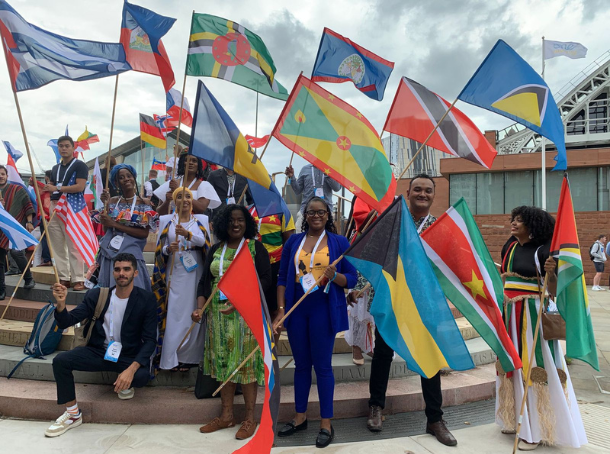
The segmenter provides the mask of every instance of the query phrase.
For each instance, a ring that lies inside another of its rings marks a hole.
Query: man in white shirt
[[[596,274],[594,277],[592,290],[597,291],[606,290],[599,285],[601,280],[602,274],[604,272],[605,262],[607,259],[605,252],[605,245],[607,241],[607,238],[605,234],[598,235],[598,240],[594,243],[591,249],[590,254],[593,258],[594,265],[596,270]]]

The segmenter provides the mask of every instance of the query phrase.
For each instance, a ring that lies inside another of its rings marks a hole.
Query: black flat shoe
[[[4,290],[0,291],[0,300],[5,300],[6,294]]]
[[[332,441],[334,438],[334,429],[332,425],[331,424],[331,429],[330,433],[327,429],[321,429],[316,439],[316,447],[319,448],[324,448],[328,446]]]
[[[294,420],[284,425],[284,427],[278,431],[278,436],[283,437],[290,436],[299,431],[307,430],[307,418],[302,424],[296,425]]]

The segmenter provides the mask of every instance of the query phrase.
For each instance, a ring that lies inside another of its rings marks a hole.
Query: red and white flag
[[[182,100],[182,94],[177,89],[171,88],[166,95],[166,113],[172,117],[167,120],[166,125],[169,127],[178,127],[180,115],[180,111]],[[188,101],[186,97],[184,97],[184,102],[182,106],[182,116],[181,123],[188,127],[192,127],[193,119]]]
[[[270,136],[268,135],[263,136],[265,137],[260,138],[254,137],[256,136],[246,135],[245,138],[251,148],[255,148],[255,149],[263,147],[268,141]]]

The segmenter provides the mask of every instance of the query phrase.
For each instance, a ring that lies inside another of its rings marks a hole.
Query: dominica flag
[[[378,134],[369,121],[353,107],[335,96],[307,78],[301,75],[294,86],[289,99],[279,119],[273,134],[280,142],[342,185],[380,213],[393,201],[396,190],[396,181]]]
[[[149,144],[154,147],[164,149],[166,146],[166,139],[162,131],[158,126],[152,117],[140,113],[140,122],[141,140],[144,142]]]
[[[566,355],[586,362],[599,371],[599,366],[590,309],[586,287],[582,261],[572,200],[567,173],[563,180],[560,196],[555,228],[551,245],[551,255],[558,259],[557,290],[557,306],[560,313],[566,322]]]
[[[90,150],[90,144],[97,143],[100,141],[98,135],[96,134],[88,132],[87,125],[85,131],[79,136],[75,142],[75,153],[80,152],[82,153],[83,151]]]
[[[558,153],[555,159],[557,163],[553,170],[563,170],[567,168],[564,128],[560,113],[549,87],[538,73],[516,52],[501,39],[496,44],[459,95],[458,99],[494,112],[509,118],[525,126],[550,140],[555,144]]]
[[[193,14],[189,44],[186,74],[193,76],[206,76],[220,78],[246,87],[268,96],[283,100],[288,98],[287,90],[275,79],[276,69],[272,58],[266,46],[260,37],[235,22],[207,14]]]
[[[449,367],[457,371],[474,368],[473,362],[426,254],[412,218],[401,194],[387,209],[353,244],[344,254],[345,258],[354,265],[376,290],[370,313],[374,316],[376,326],[386,343],[405,360],[409,369],[427,378],[434,376],[441,368]]]
[[[421,235],[422,243],[443,291],[445,295],[465,317],[496,354],[504,371],[509,372],[522,367],[520,358],[504,326],[501,310],[504,298],[502,279],[485,244],[477,225],[464,199],[462,198],[451,207],[428,228]]]

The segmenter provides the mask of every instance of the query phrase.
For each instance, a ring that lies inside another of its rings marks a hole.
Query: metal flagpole
[[[545,141],[545,137],[541,135],[541,208],[546,211],[547,207],[546,204],[546,160]],[[545,59],[544,57],[545,39],[543,35],[542,40],[542,74],[541,74],[543,81],[545,76]]]
[[[113,135],[115,116],[116,104],[118,88],[119,76],[117,73],[115,84],[112,113],[111,120],[111,124],[109,142],[109,148],[105,164],[106,171],[105,188],[109,188],[110,166],[110,162],[111,156]],[[107,202],[104,207],[104,212],[107,212]]]
[[[142,169],[141,176],[141,190],[143,191],[145,180],[145,175],[144,177],[145,170],[143,146],[143,142],[141,138],[141,171]]]
[[[255,124],[255,137],[258,137],[257,131],[258,117],[258,110],[259,98],[259,94],[257,90],[256,95],[256,105]]]

